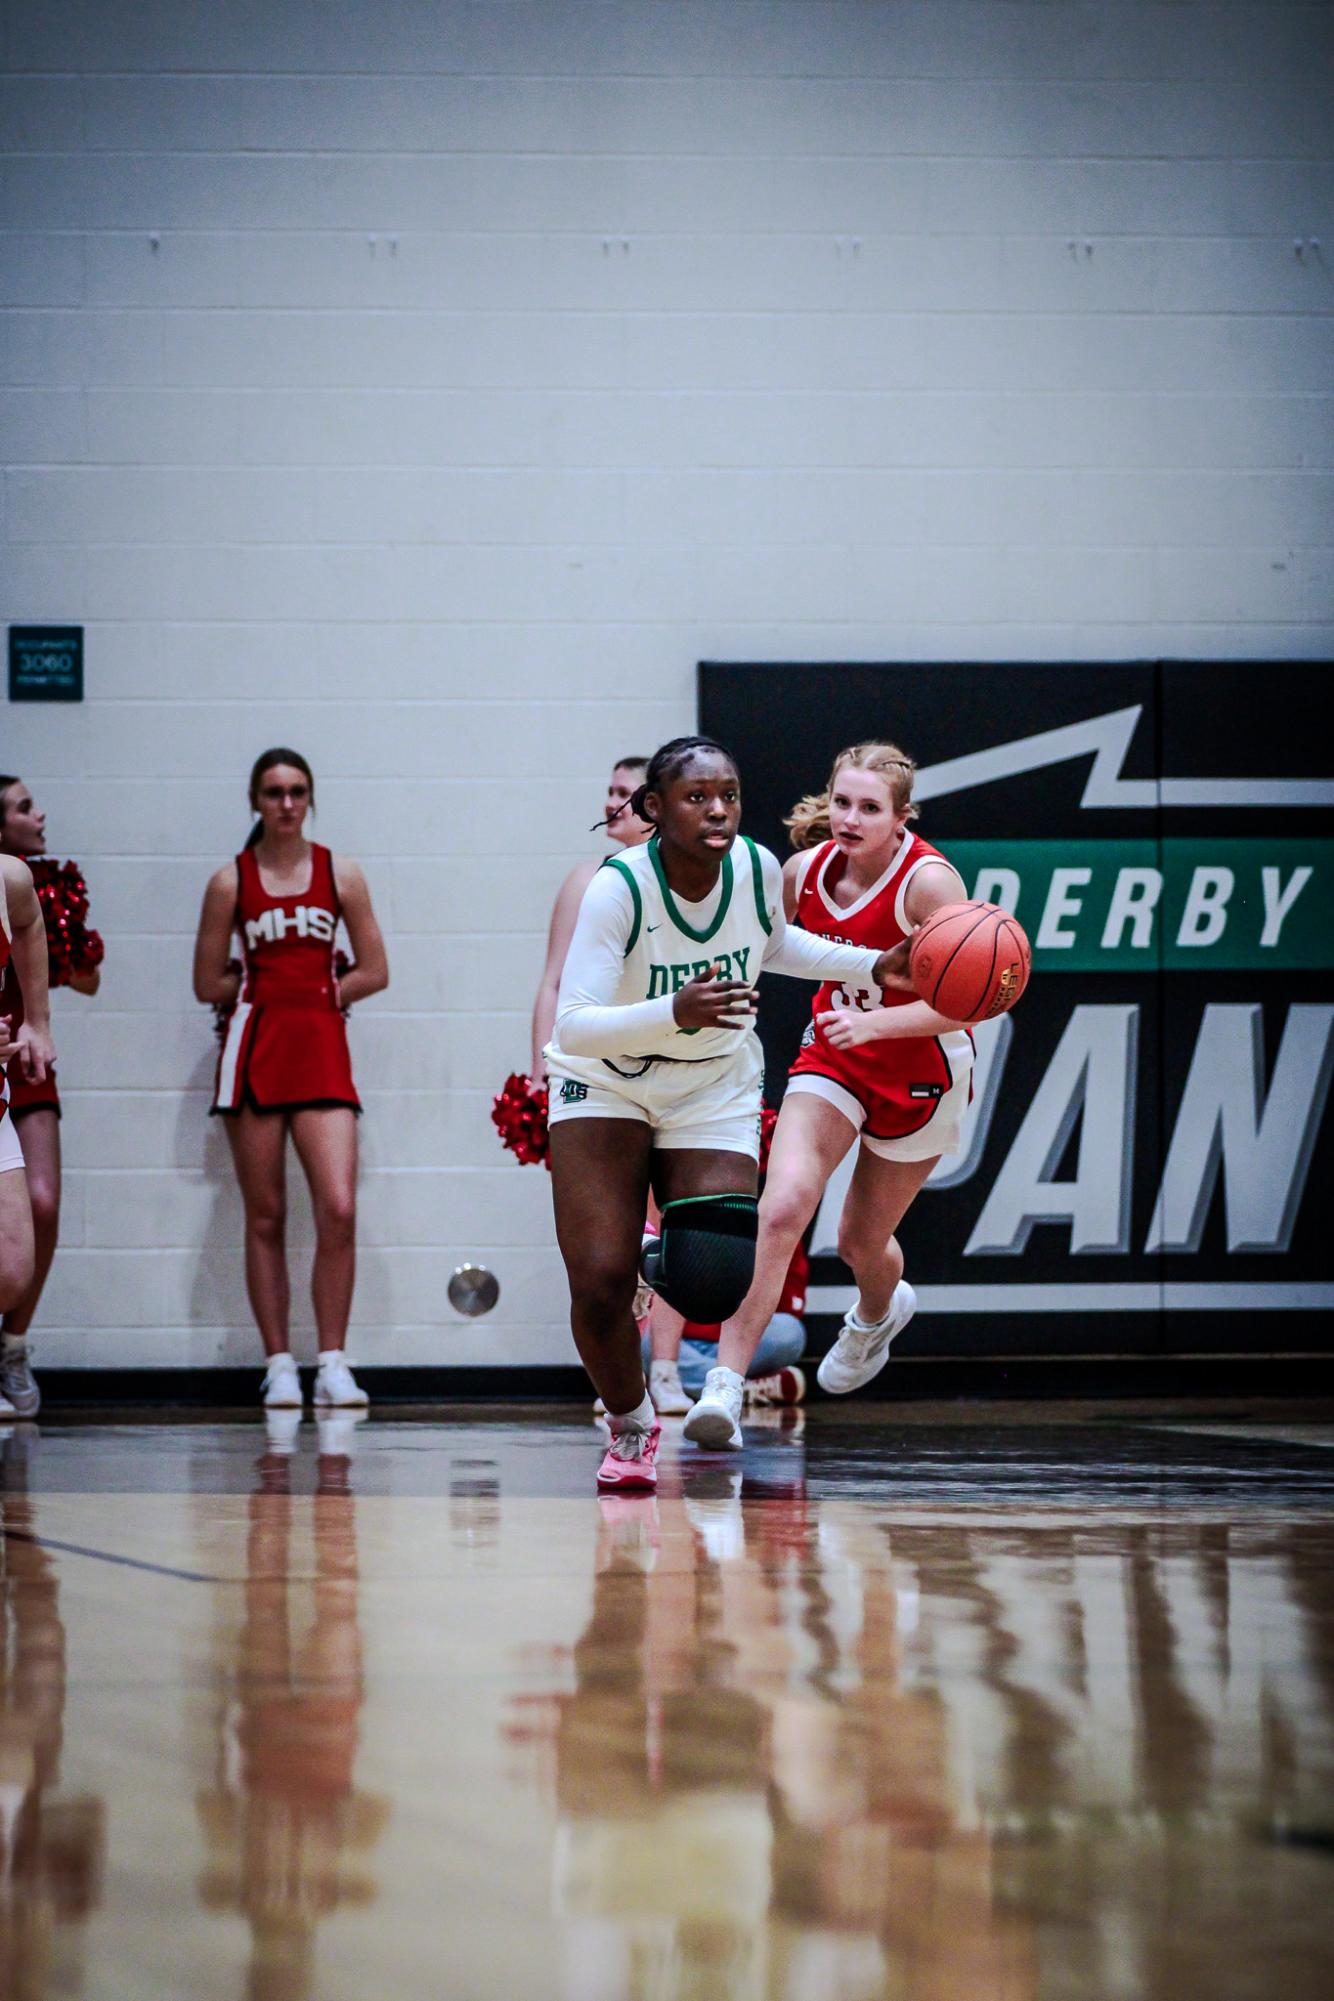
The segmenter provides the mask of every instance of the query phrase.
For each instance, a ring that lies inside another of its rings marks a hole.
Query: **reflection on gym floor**
[[[744,1462],[667,1449],[657,1496],[597,1498],[578,1485],[597,1452],[582,1412],[414,1424],[150,1427],[134,1432],[26,1431],[4,1447],[4,1697],[0,1712],[0,1990],[23,1998],[173,1993],[268,2001],[383,1995],[465,2001],[1175,2001],[1195,1995],[1321,1997],[1334,1989],[1330,1905],[1334,1778],[1334,1453],[1311,1427],[1199,1429],[940,1414],[910,1421],[819,1410],[748,1425]]]

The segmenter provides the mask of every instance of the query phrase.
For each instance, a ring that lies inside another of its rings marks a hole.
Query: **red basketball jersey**
[[[849,1089],[867,1111],[866,1132],[881,1138],[900,1138],[928,1124],[938,1101],[954,1079],[948,1055],[934,1036],[877,1041],[842,1050],[832,1047],[818,1021],[819,1013],[833,1009],[907,1005],[916,997],[907,992],[827,982],[820,987],[793,1074],[826,1075]],[[893,948],[911,934],[904,904],[908,885],[919,869],[929,861],[948,859],[919,836],[907,830],[888,868],[873,886],[846,908],[840,908],[832,893],[847,864],[832,839],[813,851],[799,878],[797,923],[817,935],[877,950]]]
[[[254,849],[243,850],[237,859],[238,881],[236,927],[241,939],[244,969],[240,1000],[268,1007],[335,1007],[334,949],[340,909],[330,852],[325,846],[311,845],[311,880],[305,892],[275,897],[264,890]]]

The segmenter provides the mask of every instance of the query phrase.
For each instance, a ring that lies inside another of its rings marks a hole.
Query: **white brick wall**
[[[204,1119],[213,1041],[188,989],[190,939],[204,876],[245,831],[244,771],[264,742],[293,739],[318,769],[322,837],[365,858],[389,937],[394,984],[352,1030],[367,1110],[356,1350],[369,1361],[513,1363],[569,1357],[545,1177],[501,1157],[486,1116],[494,1086],[526,1056],[526,1016],[552,891],[580,852],[609,760],[689,724],[697,658],[1321,655],[1332,646],[1330,10],[1326,5],[680,0],[379,0],[271,0],[7,0],[0,381],[7,617],[87,624],[86,707],[4,711],[0,767],[22,769],[49,808],[55,848],[85,862],[110,951],[102,996],[59,1004],[69,1172],[64,1245],[41,1316],[42,1359],[71,1365],[240,1361],[255,1351],[240,1284],[239,1211],[220,1133]],[[447,1272],[464,1255],[493,1263],[505,1290],[491,1319],[465,1326],[443,1304]]]

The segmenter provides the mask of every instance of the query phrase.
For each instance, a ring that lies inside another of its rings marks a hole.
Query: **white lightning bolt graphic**
[[[917,772],[914,795],[922,801],[1012,777],[1093,753],[1093,757],[1081,801],[1082,807],[1149,808],[1160,806],[1298,807],[1334,805],[1334,781],[1267,777],[1250,779],[1122,779],[1120,772],[1143,711],[1139,704],[931,765]]]

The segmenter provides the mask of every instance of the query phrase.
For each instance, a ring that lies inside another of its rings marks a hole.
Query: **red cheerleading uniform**
[[[17,982],[6,979],[11,953],[9,936],[0,925],[0,1016],[11,1016],[9,1031],[11,1039],[19,1024],[12,1019],[12,1008],[4,991],[7,985],[13,991],[17,989]],[[9,1096],[6,1065],[0,1062],[0,1123],[9,1117]]]
[[[58,927],[64,918],[67,928],[69,911],[59,893],[54,902],[43,890],[43,885],[54,883],[59,891],[62,877],[77,869],[75,863],[59,864],[42,857],[30,857],[26,862],[37,886],[48,937],[51,988],[68,982],[69,935],[66,928],[66,947],[62,954],[57,945]],[[40,1083],[15,1074],[10,1080],[10,1110],[15,1119],[34,1109],[50,1109],[62,1115],[54,1065],[49,1067]],[[0,1013],[10,1014],[15,1032],[24,1019],[23,997],[11,970],[7,979],[0,974]],[[101,960],[101,942],[96,933],[87,931],[80,918],[75,928],[81,944],[92,942],[97,952],[89,963],[95,965]],[[82,909],[86,914],[86,894],[80,877],[80,889],[83,896]]]
[[[243,952],[243,980],[220,1053],[212,1112],[234,1115],[246,1106],[262,1112],[346,1105],[361,1111],[352,1076],[345,1021],[337,1003],[334,964],[335,936],[341,908],[329,849],[312,844],[310,886],[303,892],[276,897],[264,890],[254,849],[244,849],[237,858],[238,886],[235,924]]]
[[[862,1132],[871,1139],[899,1140],[926,1128],[965,1065],[972,1068],[972,1038],[966,1031],[944,1037],[926,1036],[872,1042],[848,1049],[834,1048],[817,1021],[820,1012],[853,1006],[865,1009],[909,1004],[914,995],[892,990],[883,995],[828,982],[816,994],[812,1017],[790,1076],[826,1077],[851,1095],[866,1112]],[[847,863],[832,839],[813,850],[799,876],[796,923],[817,935],[881,951],[901,943],[912,931],[904,908],[908,883],[924,863],[948,858],[907,828],[890,866],[875,885],[845,909],[836,904],[831,893]]]

